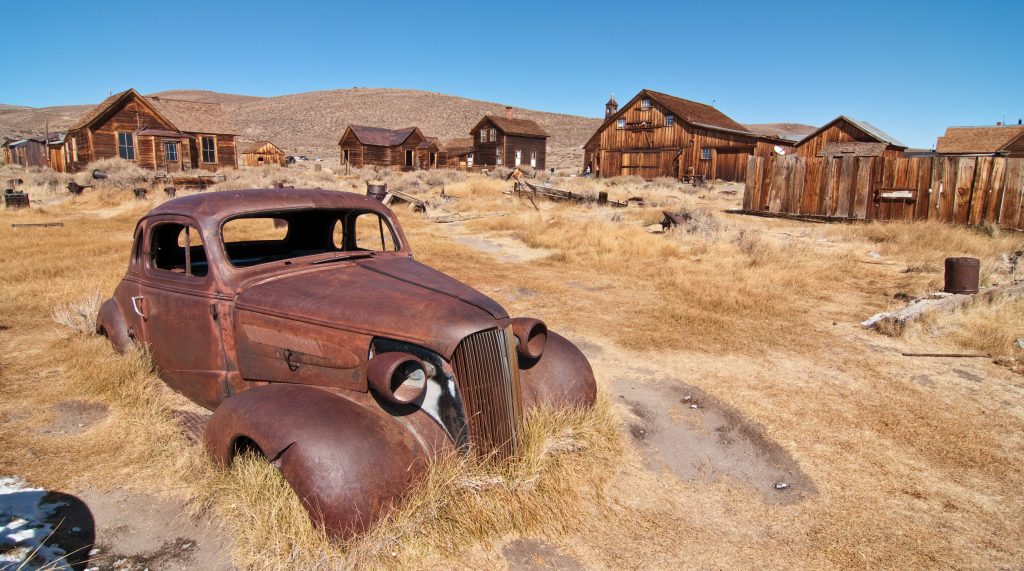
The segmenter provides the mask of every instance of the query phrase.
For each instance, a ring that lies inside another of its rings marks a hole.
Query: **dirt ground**
[[[1024,376],[985,358],[912,358],[901,353],[962,350],[947,325],[891,337],[864,329],[859,322],[878,311],[900,306],[902,297],[932,290],[941,276],[936,267],[917,273],[912,247],[878,240],[868,231],[727,214],[740,200],[742,185],[680,193],[687,207],[710,211],[715,230],[656,234],[658,206],[627,214],[591,207],[545,207],[540,211],[497,194],[510,216],[439,224],[426,216],[398,209],[418,259],[450,273],[502,303],[514,315],[535,315],[579,345],[590,360],[602,388],[615,400],[620,432],[626,445],[596,503],[581,508],[586,515],[560,533],[512,533],[477,543],[429,563],[496,569],[738,568],[1024,568],[1024,435]],[[25,387],[64,374],[49,350],[74,341],[37,305],[0,317],[0,411],[7,447],[0,459],[0,473],[77,498],[91,515],[96,550],[89,566],[122,569],[232,569],[233,536],[210,514],[190,515],[180,494],[146,484],[110,489],[83,465],[74,479],[46,475],[57,458],[42,451],[35,461],[11,451],[11,444],[32,451],[50,445],[71,446],[124,421],[101,399],[74,395],[44,404],[23,393]],[[62,289],[53,299],[73,299],[77,291],[110,288],[127,258],[132,226],[145,204],[61,205],[56,202],[32,213],[0,213],[4,263],[25,256],[43,269],[63,255],[88,260],[93,250],[76,251],[73,227],[90,225],[112,235],[103,245],[102,277]],[[1004,236],[989,240],[964,229],[963,245],[946,240],[947,254],[1024,250],[1024,239]],[[633,239],[649,248],[672,248],[673,255],[622,268]],[[45,232],[65,236],[66,252],[44,252],[30,244]],[[10,222],[59,221],[64,229],[11,230]],[[699,286],[725,306],[702,308],[696,294],[675,294]],[[577,240],[621,258],[581,258]],[[753,231],[774,255],[763,258],[743,240]],[[526,238],[515,217],[539,217],[534,235]],[[983,261],[988,281],[1014,279],[995,272],[993,255]],[[193,425],[198,411],[183,399],[175,405]],[[18,281],[2,281],[6,298],[17,294]],[[629,235],[600,235],[627,226]],[[667,265],[680,277],[665,277]]]

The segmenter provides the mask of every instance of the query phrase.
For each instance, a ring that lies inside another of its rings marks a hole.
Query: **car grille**
[[[477,453],[503,459],[515,454],[522,413],[521,411],[518,366],[513,336],[510,329],[504,330],[493,329],[470,335],[463,340],[455,351],[452,363],[464,406],[469,427],[471,446]]]

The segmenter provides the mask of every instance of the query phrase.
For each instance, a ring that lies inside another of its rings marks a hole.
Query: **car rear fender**
[[[322,525],[331,536],[345,538],[365,530],[390,506],[399,501],[409,488],[427,470],[428,454],[410,429],[382,409],[362,404],[333,391],[302,385],[272,384],[247,390],[229,398],[217,408],[206,429],[204,438],[207,448],[222,465],[228,466],[241,442],[251,441],[281,472],[301,500],[315,523]]]

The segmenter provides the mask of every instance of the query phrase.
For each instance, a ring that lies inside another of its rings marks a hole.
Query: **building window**
[[[166,156],[167,161],[178,161],[178,143],[169,141],[165,142]]]
[[[472,167],[473,165],[474,157],[473,153],[469,153],[467,156],[467,166]]]
[[[665,126],[673,126],[674,124],[674,115],[666,115],[665,118]]]
[[[132,133],[126,132],[118,132],[117,135],[119,157],[126,160],[135,160],[134,143],[134,138]]]
[[[496,129],[492,128],[490,130],[490,141],[492,142],[496,142],[497,140],[496,133]]]
[[[215,137],[203,136],[205,137],[201,137],[202,155],[202,161],[205,163],[216,163],[216,146]]]
[[[520,166],[521,164],[522,153],[521,149],[516,148],[514,154],[515,162],[515,166]]]
[[[535,150],[531,150],[530,159],[530,166],[536,169],[537,165],[537,151]]]
[[[651,105],[650,99],[642,99],[641,102],[641,109],[645,110],[650,109]]]
[[[481,128],[480,131],[480,142],[487,142],[487,129],[485,128]]]
[[[626,120],[624,119],[617,119],[616,124],[618,129],[624,129],[626,125]]]
[[[499,146],[500,147],[496,147],[496,160],[495,164],[498,165],[502,165],[503,163],[503,149]]]
[[[712,160],[712,149],[708,147],[702,147],[701,150],[700,160]]]

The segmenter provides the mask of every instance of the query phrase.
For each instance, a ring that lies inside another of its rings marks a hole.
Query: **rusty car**
[[[440,453],[471,454],[498,461],[516,455],[525,412],[538,406],[587,407],[595,402],[596,386],[592,368],[580,349],[535,318],[511,317],[497,302],[457,280],[415,260],[397,217],[389,208],[368,196],[328,190],[259,189],[202,193],[173,199],[154,208],[137,223],[127,272],[97,316],[97,329],[122,353],[135,343],[148,347],[158,375],[171,388],[213,412],[201,437],[210,454],[225,467],[243,450],[259,453],[280,470],[315,522],[335,537],[348,537],[364,530],[401,499]]]

